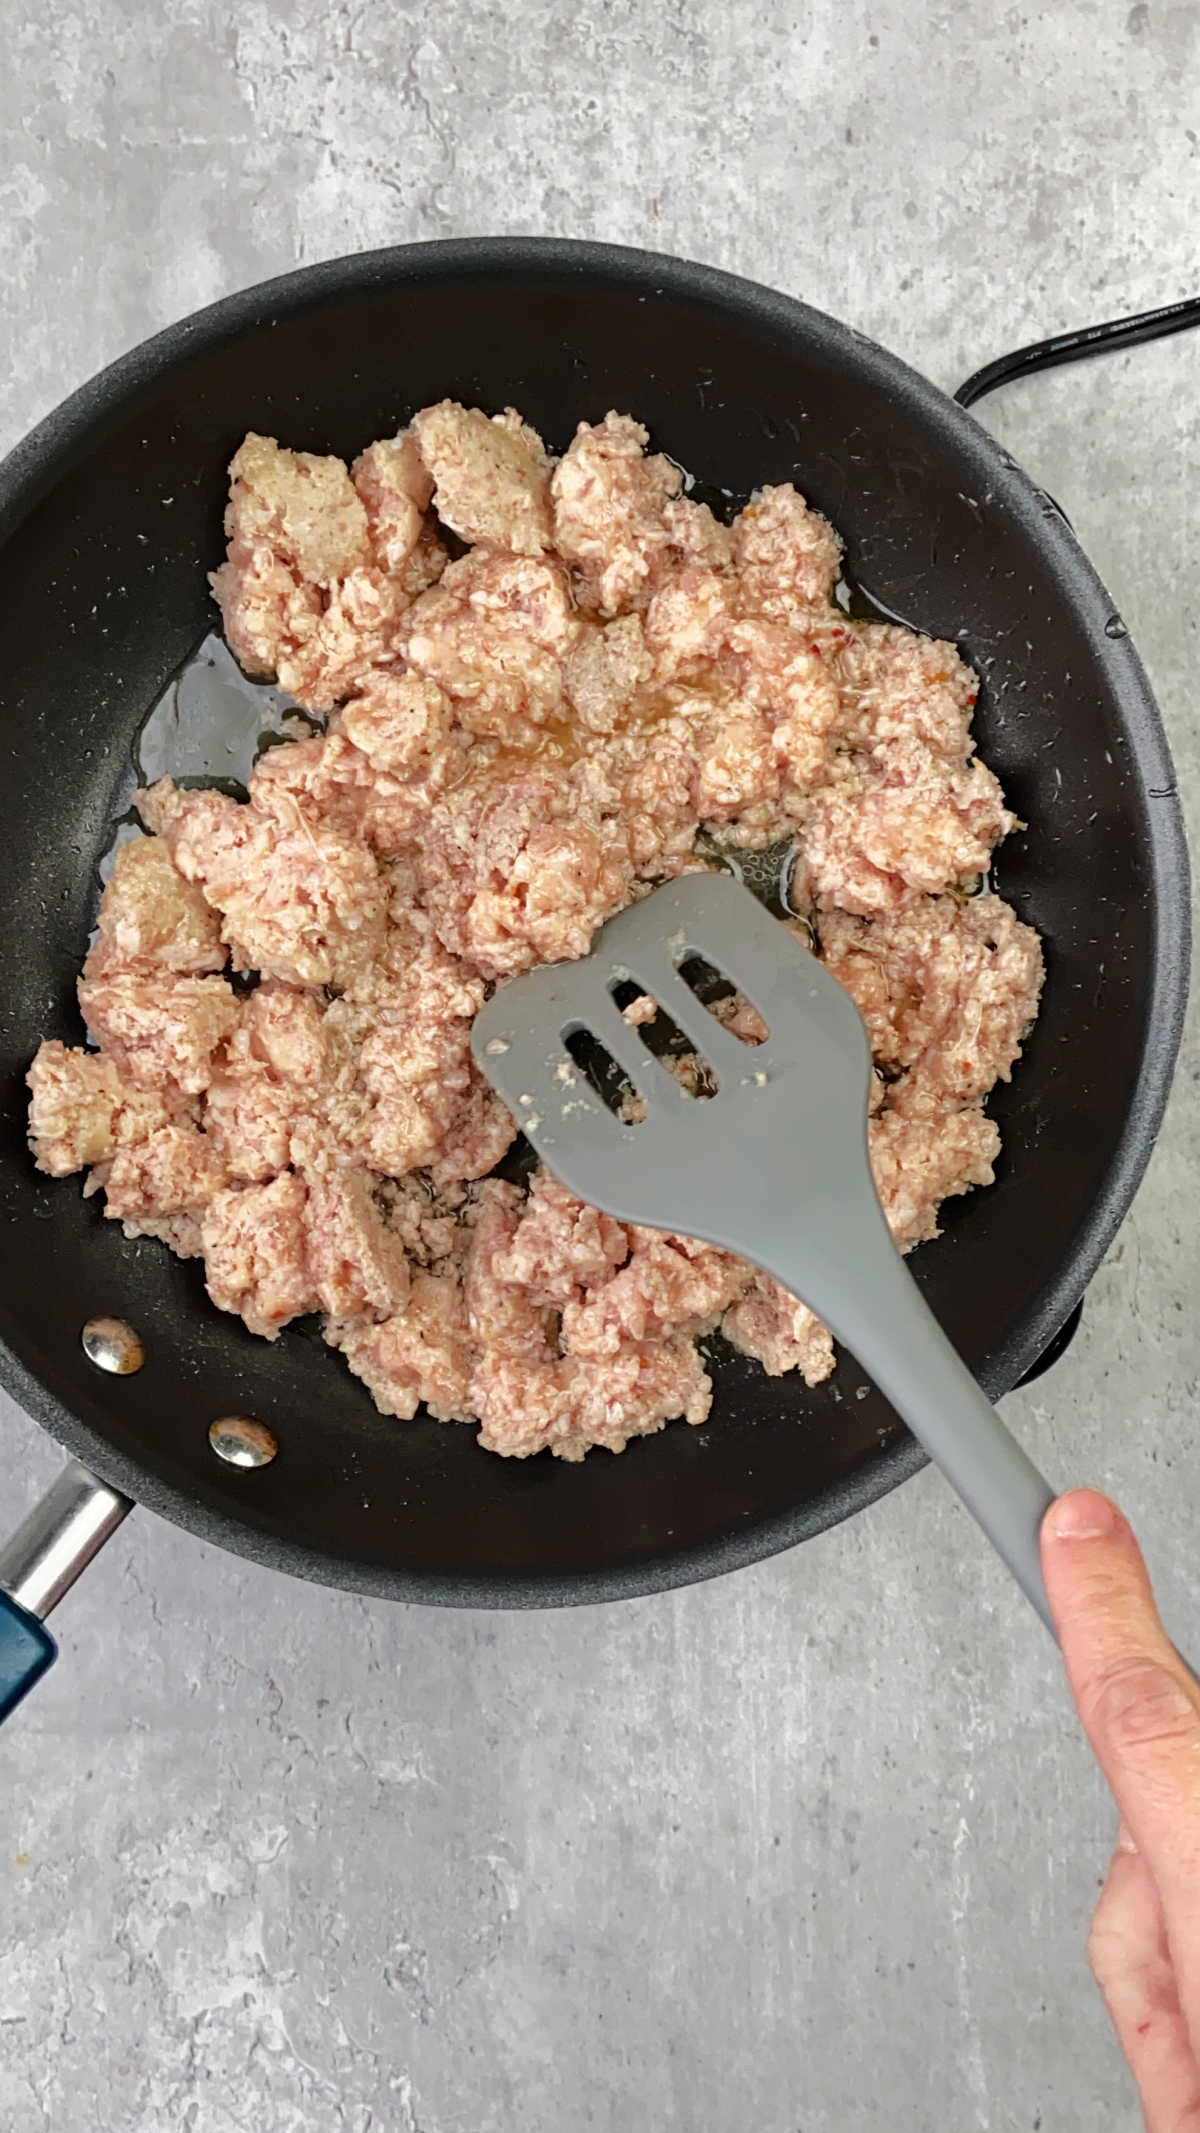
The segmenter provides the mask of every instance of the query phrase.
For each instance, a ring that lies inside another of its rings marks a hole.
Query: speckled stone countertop
[[[489,1617],[401,1609],[304,1588],[215,1553],[147,1515],[133,1517],[55,1617],[64,1659],[1,1739],[0,2125],[9,2133],[943,2133],[1090,2133],[1137,2122],[1131,2093],[1083,1960],[1085,1925],[1108,1855],[1114,1817],[1069,1713],[1049,1646],[937,1477],[926,1474],[851,1524],[788,1556],[706,1587],[602,1611]],[[164,323],[236,285],[343,249],[479,230],[586,234],[693,255],[779,285],[849,320],[949,386],[990,355],[1038,333],[1191,293],[1200,213],[1200,17],[1187,0],[979,10],[872,0],[709,9],[634,0],[450,0],[441,11],[310,0],[167,6],[88,0],[39,19],[3,0],[0,441],[7,443],[100,364]],[[1161,1146],[1066,1361],[1008,1409],[1049,1474],[1103,1480],[1136,1512],[1180,1640],[1200,1608],[1195,1227],[1200,1191],[1194,1025]],[[1191,819],[1198,821],[1200,336],[1014,386],[980,412],[1064,506],[1134,632],[1162,702]],[[0,1407],[6,1527],[54,1472],[59,1455],[7,1401]]]

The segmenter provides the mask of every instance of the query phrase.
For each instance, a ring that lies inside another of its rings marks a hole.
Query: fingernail
[[[1057,1500],[1047,1515],[1048,1530],[1053,1538],[1074,1541],[1101,1537],[1111,1534],[1115,1528],[1118,1515],[1115,1507],[1104,1495],[1089,1489],[1077,1489]]]
[[[1128,1854],[1137,1855],[1138,1847],[1126,1824],[1122,1821],[1119,1827],[1116,1843],[1117,1850]]]

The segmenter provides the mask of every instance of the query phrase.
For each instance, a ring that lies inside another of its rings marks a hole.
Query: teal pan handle
[[[57,1657],[57,1644],[43,1621],[132,1507],[129,1500],[103,1483],[78,1462],[70,1462],[9,1543],[0,1549],[0,1723],[8,1717]]]
[[[0,1721],[4,1720],[48,1669],[57,1655],[58,1645],[43,1623],[6,1593],[0,1593]]]

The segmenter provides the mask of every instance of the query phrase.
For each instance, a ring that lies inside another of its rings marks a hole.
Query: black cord
[[[953,398],[966,409],[992,391],[1018,377],[1072,361],[1129,347],[1200,325],[1200,295],[1158,309],[1055,336],[1023,347],[982,366],[959,387]]]

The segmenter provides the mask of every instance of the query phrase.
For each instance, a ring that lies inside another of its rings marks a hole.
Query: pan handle
[[[57,1657],[57,1644],[43,1621],[132,1508],[131,1501],[106,1485],[76,1460],[67,1465],[0,1554],[0,1721],[4,1720]]]

